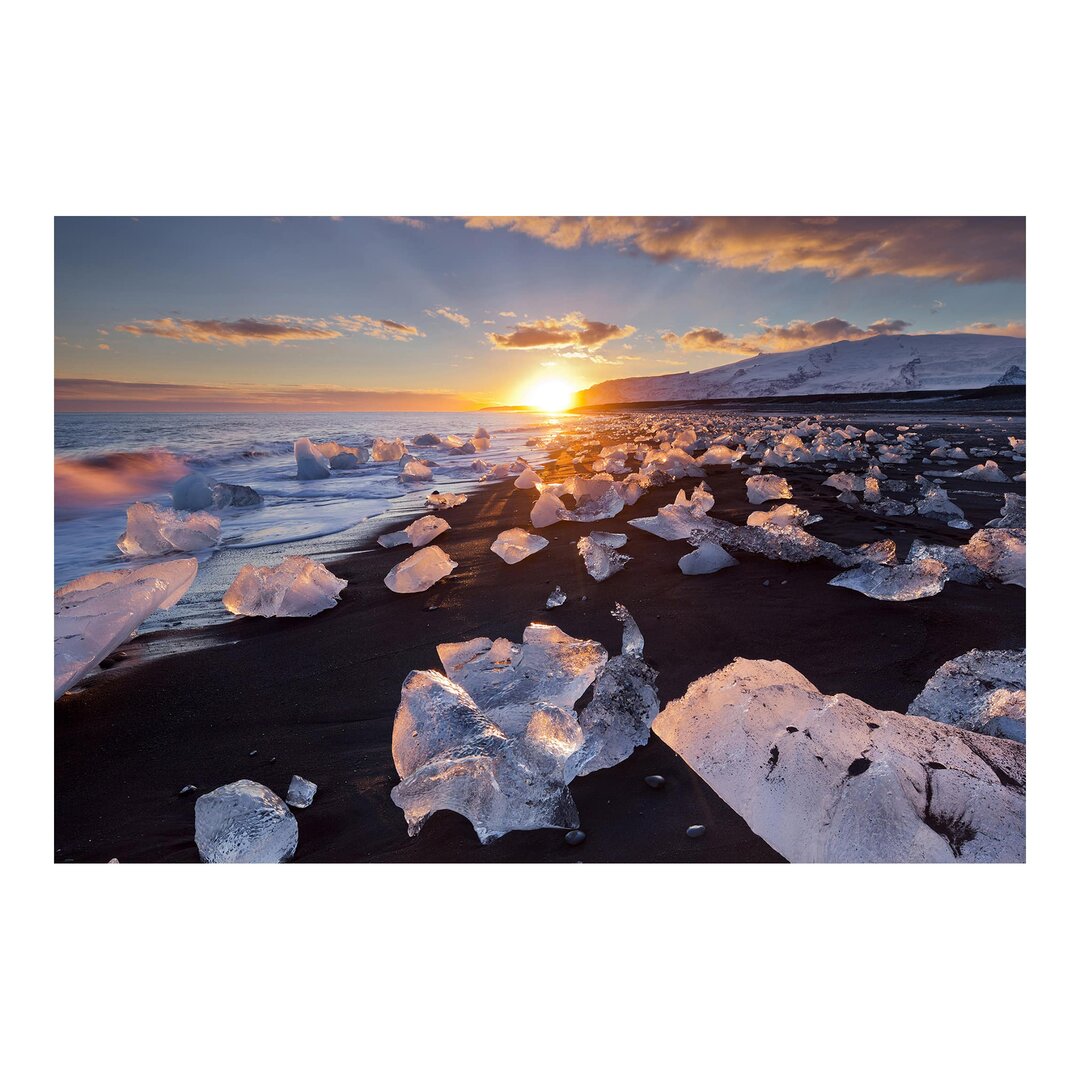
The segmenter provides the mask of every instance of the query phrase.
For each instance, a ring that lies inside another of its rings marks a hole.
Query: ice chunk
[[[431,506],[437,509],[449,509],[461,505],[467,502],[468,496],[463,494],[447,493],[441,493],[434,491],[426,497],[426,503]]]
[[[244,565],[222,598],[227,610],[237,615],[271,617],[308,617],[335,606],[341,592],[348,584],[346,580],[337,577],[322,564],[305,556],[295,555],[274,566]]]
[[[227,483],[214,483],[211,488],[213,505],[215,508],[234,507],[249,507],[261,505],[263,501],[262,496],[250,486]]]
[[[948,580],[969,584],[976,584],[985,579],[983,573],[966,557],[966,547],[958,547],[946,545],[929,545],[917,537],[913,542],[909,552],[907,563],[916,564],[927,558],[939,561],[947,566]]]
[[[1021,745],[940,725],[925,718],[881,711],[847,695],[824,696],[796,670],[780,661],[742,659],[691,684],[683,697],[669,703],[655,720],[654,731],[699,774],[719,796],[780,854],[794,862],[1021,862],[1025,852],[1025,753]]]
[[[326,458],[312,442],[310,438],[302,437],[294,442],[294,452],[297,469],[297,479],[302,480],[324,479],[330,476],[330,464]]]
[[[566,507],[555,493],[549,490],[541,490],[530,514],[530,521],[535,528],[544,528],[561,520],[565,520],[567,513]]]
[[[214,503],[214,497],[210,482],[206,476],[195,471],[179,478],[170,490],[174,510],[195,511],[210,508]]]
[[[399,563],[385,576],[384,582],[388,588],[397,593],[415,593],[425,591],[438,581],[450,574],[458,564],[449,558],[438,545],[421,549],[411,556]]]
[[[737,560],[732,556],[719,544],[707,541],[699,545],[692,551],[680,559],[678,563],[681,572],[686,575],[697,575],[710,574],[727,567],[737,565]]]
[[[548,546],[548,540],[520,528],[514,528],[500,533],[489,549],[494,552],[505,562],[509,564],[517,563]]]
[[[347,451],[343,451],[333,455],[328,459],[328,463],[331,469],[335,471],[344,471],[358,468],[360,463],[359,457],[354,453]]]
[[[353,469],[368,461],[369,456],[367,448],[344,445],[335,441],[328,441],[313,444],[315,448],[328,462],[332,469]]]
[[[786,503],[766,511],[759,511],[751,512],[747,519],[747,526],[757,526],[772,525],[781,527],[798,526],[804,526],[822,521],[821,515],[812,515],[794,504]]]
[[[573,777],[621,761],[648,739],[650,723],[657,713],[656,674],[642,659],[644,643],[636,623],[621,604],[612,613],[624,623],[622,653],[610,660],[600,643],[572,638],[554,627],[534,623],[525,630],[522,645],[483,638],[439,646],[439,655],[451,677],[432,671],[411,673],[405,681],[391,739],[394,761],[402,781],[390,795],[404,811],[411,836],[435,810],[449,809],[468,817],[483,843],[514,829],[575,828],[578,814],[566,786]],[[592,698],[578,719],[572,705],[595,682]]]
[[[73,686],[130,636],[153,611],[170,608],[178,602],[195,579],[199,563],[192,557],[137,567],[89,574],[60,587],[54,594],[54,697],[58,697]]]
[[[713,445],[706,450],[696,459],[697,465],[736,465],[744,455],[742,448],[732,449],[722,445]]]
[[[995,461],[987,460],[982,464],[971,467],[960,474],[963,478],[995,483],[1011,483],[1010,477],[1002,471]]]
[[[659,711],[656,683],[657,672],[642,660],[644,641],[638,626],[622,604],[617,604],[612,614],[624,624],[622,653],[608,660],[596,679],[591,700],[579,716],[583,742],[568,765],[576,775],[585,775],[616,764],[630,756],[636,747],[647,743],[652,724]]]
[[[525,729],[536,703],[544,702],[569,710],[592,683],[607,659],[607,651],[598,642],[574,638],[553,626],[533,622],[526,628],[520,645],[505,639],[476,638],[465,642],[441,644],[437,649],[440,661],[450,678],[469,693],[479,708],[506,732],[516,735]]]
[[[938,722],[989,735],[1026,743],[1026,653],[1022,651],[988,651],[972,650],[940,666],[907,710],[910,715],[925,716]]]
[[[565,603],[567,598],[565,593],[560,586],[556,586],[547,599],[545,606],[549,609],[561,606]]]
[[[382,547],[387,548],[409,544],[416,549],[422,547],[451,528],[449,524],[442,518],[432,515],[427,515],[416,520],[404,529],[378,537],[378,542]]]
[[[935,484],[924,482],[925,489],[924,497],[916,502],[916,510],[920,515],[952,519],[963,519],[963,512],[960,507],[949,499],[944,489]]]
[[[975,533],[962,550],[969,562],[987,575],[1005,583],[1026,587],[1026,528],[985,528]]]
[[[1001,517],[987,522],[986,528],[1026,528],[1026,500],[1024,496],[1009,492],[1005,494]]]
[[[526,467],[518,476],[514,484],[515,489],[533,489],[537,484],[542,483],[540,476],[530,467]]]
[[[126,532],[116,541],[120,552],[133,557],[151,557],[176,551],[183,552],[206,550],[218,545],[221,538],[221,520],[205,511],[185,512],[159,507],[151,503],[137,502],[128,507]]]
[[[768,474],[752,476],[746,480],[747,498],[751,504],[758,505],[768,501],[791,498],[793,493],[787,480],[780,476]]]
[[[469,819],[483,844],[513,830],[547,828],[572,829],[580,822],[565,780],[565,762],[579,745],[580,733],[574,738],[575,718],[560,715],[552,705],[538,705],[529,718],[530,724],[519,738],[511,738],[481,712],[467,691],[435,671],[413,671],[405,680],[394,723],[392,746],[394,761],[401,781],[391,792],[391,800],[404,811],[410,837],[418,833],[429,816],[439,810],[451,810]]]
[[[398,478],[400,483],[426,483],[431,481],[433,476],[432,470],[420,460],[411,459],[404,462],[403,466]]]
[[[875,599],[891,601],[908,601],[936,595],[941,592],[948,577],[948,568],[942,561],[927,557],[912,563],[890,566],[869,562],[845,572],[830,580],[828,584],[848,588]]]
[[[388,440],[378,436],[374,441],[371,451],[371,460],[378,462],[395,462],[400,460],[406,452],[405,443],[399,438]]]
[[[626,543],[626,538],[621,534],[592,533],[588,536],[580,538],[577,544],[577,549],[584,561],[587,573],[596,581],[604,581],[624,568],[631,558],[616,551],[615,547],[605,542],[603,538],[607,536],[622,536],[622,543]]]
[[[830,487],[842,492],[863,491],[865,484],[865,478],[851,473],[841,471],[834,474],[824,481],[822,486]]]
[[[210,863],[279,863],[291,859],[297,847],[298,831],[296,820],[283,801],[264,785],[245,779],[220,787],[197,799],[195,805],[195,840],[202,861]]]
[[[317,790],[317,785],[298,775],[293,775],[286,796],[286,801],[289,806],[302,809],[310,807]]]

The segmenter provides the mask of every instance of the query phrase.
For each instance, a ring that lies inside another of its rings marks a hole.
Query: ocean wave
[[[169,487],[190,469],[186,461],[175,454],[160,450],[117,452],[82,458],[56,457],[54,465],[54,498],[57,511],[71,511],[116,504],[151,495]]]

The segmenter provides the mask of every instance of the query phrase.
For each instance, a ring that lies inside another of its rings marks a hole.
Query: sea
[[[217,413],[102,413],[57,414],[55,418],[54,578],[56,587],[93,571],[117,569],[134,563],[118,551],[117,540],[125,530],[127,508],[137,500],[171,508],[170,489],[177,479],[190,472],[204,473],[211,481],[247,485],[263,496],[261,506],[210,511],[222,519],[222,541],[216,549],[197,554],[201,564],[195,583],[180,603],[143,624],[143,630],[205,625],[233,618],[220,603],[224,592],[243,564],[270,565],[296,553],[322,559],[372,548],[372,538],[399,518],[425,513],[424,499],[432,490],[468,493],[480,487],[481,460],[493,465],[523,457],[539,468],[550,456],[544,447],[566,419],[555,415],[511,412],[425,413],[291,413]],[[406,446],[409,452],[434,464],[432,483],[401,483],[399,462],[369,462],[321,480],[297,480],[293,442],[302,436],[354,446],[370,444],[376,437],[403,439],[408,444],[422,433],[469,439],[481,427],[491,435],[491,447],[474,456],[453,455],[443,446]]]

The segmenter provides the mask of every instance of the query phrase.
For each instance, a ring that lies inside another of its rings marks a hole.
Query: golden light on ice
[[[546,412],[565,412],[570,408],[573,402],[575,391],[574,387],[563,379],[547,379],[535,383],[525,389],[523,396],[525,404],[530,408]]]

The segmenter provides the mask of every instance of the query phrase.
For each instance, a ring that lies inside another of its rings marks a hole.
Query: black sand
[[[487,549],[500,530],[526,527],[534,496],[505,482],[488,487],[445,515],[453,530],[437,540],[460,568],[426,593],[401,597],[384,588],[382,577],[409,549],[373,550],[330,565],[350,582],[337,608],[309,620],[239,620],[221,627],[136,639],[56,706],[56,861],[195,861],[193,797],[176,794],[189,783],[202,793],[242,777],[258,780],[283,795],[294,772],[320,785],[312,808],[297,812],[300,829],[297,861],[777,862],[782,860],[656,737],[617,767],[576,780],[571,786],[588,840],[571,848],[558,830],[519,832],[482,846],[466,820],[445,811],[433,817],[413,840],[388,794],[396,779],[389,746],[401,682],[412,668],[438,667],[435,645],[482,635],[518,639],[529,620],[551,621],[570,634],[598,639],[613,653],[619,649],[620,625],[608,614],[616,601],[624,602],[643,629],[647,660],[658,670],[661,703],[682,694],[689,683],[740,656],[785,660],[827,693],[847,692],[879,708],[905,710],[939,664],[972,649],[1024,647],[1024,590],[948,583],[940,596],[904,603],[880,602],[826,583],[840,571],[821,561],[794,566],[738,553],[739,565],[709,576],[685,577],[675,564],[690,548],[628,527],[626,519],[652,515],[691,480],[650,492],[615,519],[588,525],[564,523],[541,530],[550,547],[511,567]],[[956,544],[968,535],[921,517],[887,519],[839,505],[820,466],[785,470],[799,506],[826,516],[811,532],[846,546],[894,537],[903,556],[914,537]],[[627,532],[630,566],[604,583],[589,579],[573,543],[592,530]],[[946,487],[977,528],[997,515],[1002,493],[1024,488],[948,479]],[[722,467],[708,470],[717,516],[743,524],[749,511],[743,473]],[[190,649],[146,659],[146,645],[163,639]],[[908,466],[887,466],[889,477],[908,477],[928,468],[917,461]],[[570,599],[549,613],[543,602],[557,584]],[[653,772],[668,778],[665,787],[653,791],[642,779]],[[685,837],[691,823],[708,827],[702,839]],[[999,461],[1010,475],[1023,471],[1020,463]]]

